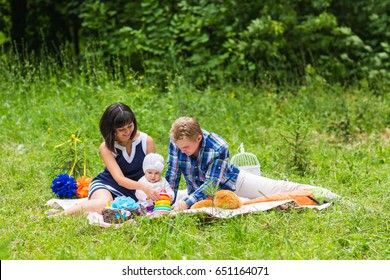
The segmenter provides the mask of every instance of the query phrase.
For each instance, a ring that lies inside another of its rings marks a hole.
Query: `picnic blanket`
[[[240,208],[231,210],[229,209],[224,209],[216,207],[206,207],[195,209],[189,209],[179,212],[171,211],[168,215],[199,213],[206,213],[211,216],[217,218],[228,218],[244,214],[270,210],[284,204],[291,204],[294,208],[323,210],[332,205],[332,201],[340,197],[326,189],[318,188],[322,190],[330,202],[319,205],[300,206],[291,199],[276,201],[263,202],[244,205]],[[47,201],[46,205],[55,208],[59,208],[66,209],[75,205],[86,199],[87,198],[77,199],[56,199],[54,198]],[[123,224],[112,224],[104,222],[103,217],[101,214],[95,212],[86,213],[89,224],[105,227],[109,227],[111,226],[118,227]],[[187,195],[186,190],[179,190],[177,197],[177,201],[186,196]],[[243,202],[248,201],[248,199],[240,197]],[[152,217],[156,216],[150,215]]]

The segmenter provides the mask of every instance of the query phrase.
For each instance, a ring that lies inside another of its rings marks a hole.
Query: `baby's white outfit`
[[[166,193],[170,196],[172,202],[174,198],[174,193],[172,189],[166,179],[162,177],[158,182],[150,183],[143,175],[143,177],[138,180],[138,181],[146,184],[150,186],[158,192],[160,192],[165,189]],[[147,196],[144,192],[140,190],[136,190],[135,194],[140,204],[147,202]]]

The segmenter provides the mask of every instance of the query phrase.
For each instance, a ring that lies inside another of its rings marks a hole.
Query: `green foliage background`
[[[15,49],[22,53],[28,51],[36,54],[44,50],[61,57],[62,50],[79,62],[97,55],[108,65],[115,66],[116,75],[124,75],[128,67],[138,73],[147,74],[148,78],[163,84],[167,76],[172,80],[176,74],[190,78],[198,88],[221,80],[237,82],[245,81],[255,85],[271,79],[276,83],[295,82],[311,68],[328,81],[336,81],[342,84],[356,80],[362,80],[379,87],[389,83],[390,60],[389,1],[385,0],[334,1],[330,0],[285,0],[281,1],[267,0],[256,1],[240,0],[217,1],[203,0],[198,1],[186,0],[175,1],[157,0],[129,1],[88,0],[54,1],[37,0],[25,1],[1,0],[0,45],[7,50]]]

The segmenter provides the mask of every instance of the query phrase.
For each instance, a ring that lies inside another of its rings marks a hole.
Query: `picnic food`
[[[233,192],[228,190],[221,190],[216,193],[216,194],[213,200],[215,206],[218,207],[226,209],[236,209],[241,207],[242,203],[238,196]]]
[[[195,203],[191,206],[191,209],[196,209],[204,207],[208,207],[213,206],[213,200],[211,198],[207,198],[207,199],[199,201]]]
[[[196,203],[192,205],[191,209],[195,209],[205,207],[213,206],[225,209],[236,209],[241,207],[242,206],[242,202],[234,192],[227,190],[221,190],[217,191],[213,199],[208,199],[196,202]]]

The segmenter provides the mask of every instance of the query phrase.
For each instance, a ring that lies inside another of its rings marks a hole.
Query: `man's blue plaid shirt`
[[[166,179],[174,191],[176,196],[178,189],[182,173],[186,181],[186,185],[189,196],[184,199],[184,200],[190,208],[195,202],[206,199],[208,196],[204,191],[214,183],[220,189],[235,190],[235,184],[239,171],[237,167],[228,162],[229,156],[228,146],[225,140],[219,135],[202,130],[203,134],[203,138],[200,144],[201,145],[198,157],[196,158],[184,154],[171,140],[169,144],[169,152],[167,166]]]

